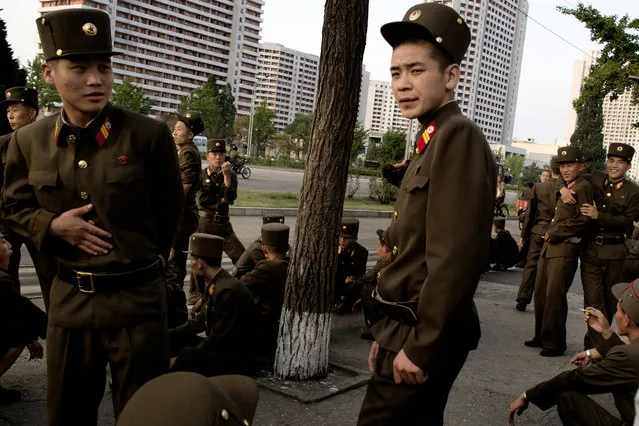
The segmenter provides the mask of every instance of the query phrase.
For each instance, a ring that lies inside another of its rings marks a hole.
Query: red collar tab
[[[96,134],[95,138],[100,148],[101,148],[107,139],[109,137],[112,125],[111,124],[108,117],[106,117],[102,125]]]
[[[427,127],[418,141],[415,151],[416,154],[419,154],[424,151],[424,150],[432,138],[436,134],[437,128],[433,120]]]

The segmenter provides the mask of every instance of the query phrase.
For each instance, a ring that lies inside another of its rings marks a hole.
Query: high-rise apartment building
[[[276,43],[261,43],[255,101],[256,106],[264,100],[268,107],[276,112],[275,126],[277,130],[281,132],[294,120],[297,115],[313,113],[315,108],[319,73],[319,65],[320,59],[317,55],[301,52]],[[370,75],[363,66],[359,105],[354,105],[358,110],[358,119],[363,122],[366,99]]]
[[[571,101],[570,107],[568,113],[565,139],[569,140],[573,133],[576,127],[577,116],[576,112],[572,106],[572,102],[580,96],[582,84],[585,78],[588,74],[592,65],[594,64],[600,55],[600,51],[590,51],[588,55],[585,56],[583,60],[579,60],[575,61],[573,73],[573,77],[570,97]]]
[[[461,66],[461,77],[456,92],[462,111],[466,116],[475,121],[482,130],[489,143],[507,144],[512,138],[525,34],[529,0],[424,0],[427,2],[440,3],[454,8],[465,20],[471,30],[471,42]]]
[[[404,132],[409,131],[410,120],[403,116],[394,96],[390,83],[385,81],[371,80],[368,89],[364,127],[369,130],[369,137],[375,139],[379,139],[389,130]]]
[[[115,80],[117,84],[127,77],[132,77],[136,83],[143,87],[154,101],[153,112],[158,113],[174,112],[179,104],[179,98],[192,90],[202,86],[210,75],[214,75],[219,84],[231,83],[238,113],[246,115],[250,114],[254,89],[257,81],[259,45],[264,0],[158,0],[150,1],[128,0],[40,0],[42,13],[68,7],[95,7],[106,11],[111,17],[114,48],[124,53],[113,58]]]

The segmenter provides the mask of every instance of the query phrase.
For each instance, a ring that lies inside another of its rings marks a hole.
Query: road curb
[[[298,209],[296,208],[277,208],[255,207],[230,207],[230,212],[228,213],[232,216],[263,216],[273,214],[277,214],[289,217],[296,217]],[[343,210],[343,217],[375,218],[391,218],[393,211],[361,210]]]

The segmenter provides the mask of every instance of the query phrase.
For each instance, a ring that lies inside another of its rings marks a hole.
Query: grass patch
[[[299,193],[288,192],[263,191],[238,189],[238,197],[234,204],[237,207],[256,207],[279,208],[297,208],[299,205]],[[367,196],[359,196],[355,195],[352,199],[345,198],[344,209],[353,210],[369,210],[392,211],[394,205],[383,205]]]

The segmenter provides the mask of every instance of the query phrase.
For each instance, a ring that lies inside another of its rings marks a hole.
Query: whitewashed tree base
[[[328,363],[331,322],[331,313],[313,313],[305,312],[301,314],[290,310],[283,310],[281,317],[281,327],[278,339],[278,348],[276,353],[274,369],[275,377],[292,380],[307,380],[325,377],[328,371]]]

